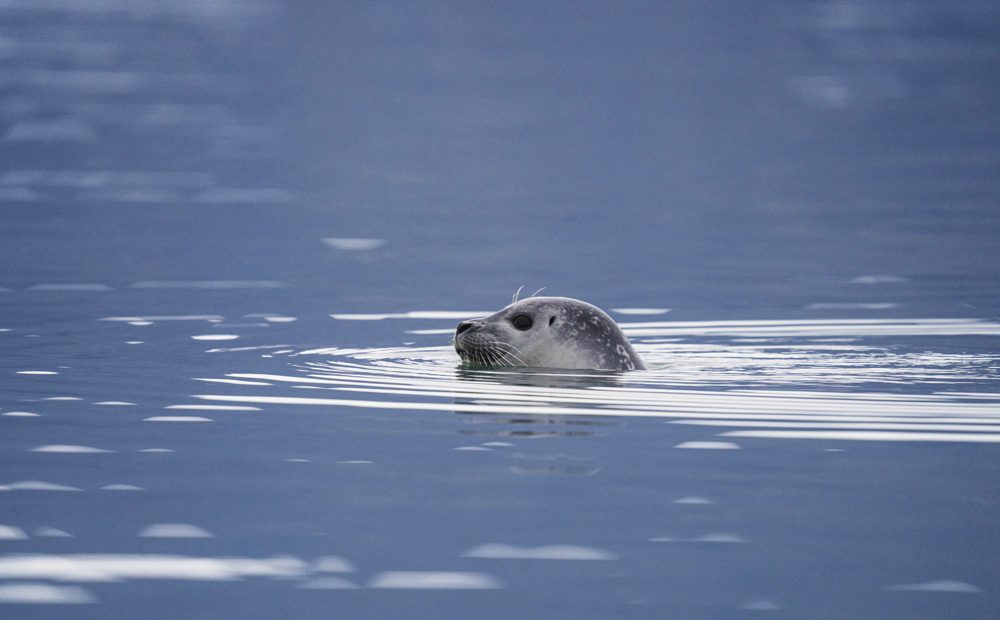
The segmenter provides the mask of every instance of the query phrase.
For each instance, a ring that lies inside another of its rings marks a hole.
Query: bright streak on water
[[[220,315],[151,315],[147,316],[117,316],[105,317],[99,320],[105,321],[122,322],[132,323],[137,322],[183,321],[198,321],[217,322],[221,321],[225,318]]]
[[[322,239],[322,242],[330,247],[340,250],[349,251],[368,251],[378,249],[386,244],[386,240],[373,238],[343,238],[329,237]]]
[[[170,405],[163,408],[170,410],[196,410],[219,411],[259,411],[261,408],[246,406],[209,405],[197,404],[183,404],[179,405]]]
[[[994,392],[972,392],[966,387],[1000,379],[996,354],[913,351],[899,345],[910,335],[1000,335],[1000,323],[962,319],[904,320],[853,320],[817,321],[662,322],[627,325],[627,329],[681,336],[680,340],[635,339],[637,349],[646,361],[649,371],[622,374],[520,369],[466,370],[459,367],[457,357],[449,346],[373,348],[312,348],[290,356],[289,374],[232,372],[219,381],[231,381],[236,392],[194,395],[201,401],[269,406],[282,405],[511,415],[663,418],[674,423],[703,427],[725,437],[992,443],[1000,439],[1000,397]],[[683,448],[740,447],[724,440],[678,444]],[[850,340],[816,341],[815,336],[835,334]],[[306,395],[290,393],[292,389],[327,393]],[[410,317],[428,312],[377,316]]]
[[[40,481],[20,481],[0,485],[0,491],[82,491],[83,489],[76,487]]]
[[[309,570],[304,561],[291,557],[260,559],[241,557],[197,557],[178,555],[136,554],[70,554],[64,555],[27,554],[14,556],[0,556],[0,579],[42,579],[64,581],[110,581],[143,579],[197,581],[217,581],[256,577],[290,578],[304,575]]]
[[[98,601],[88,591],[79,586],[54,585],[41,583],[12,583],[10,584],[0,584],[0,604],[42,604],[46,605],[57,604],[78,604],[94,603]]]
[[[180,523],[159,523],[150,525],[139,532],[138,536],[148,538],[213,538],[215,535],[200,527],[192,524]]]
[[[69,445],[56,444],[41,446],[31,449],[32,452],[45,453],[80,454],[86,454],[107,453],[112,451],[104,449],[89,446],[77,445]]]
[[[145,418],[144,421],[149,422],[189,423],[213,422],[212,419],[200,416],[153,416]]]
[[[494,577],[485,573],[474,572],[438,571],[388,571],[375,575],[369,584],[370,588],[397,589],[465,590],[494,589],[499,589],[504,586]]]
[[[904,584],[887,587],[886,590],[905,591],[930,592],[965,593],[970,594],[981,593],[982,591],[979,587],[966,582],[954,580],[937,580],[922,583]]]
[[[581,560],[588,561],[597,560],[606,561],[617,560],[616,555],[608,551],[595,548],[570,545],[545,545],[534,547],[524,547],[502,543],[484,543],[465,552],[463,557],[494,559],[547,560],[577,561]]]
[[[280,288],[288,286],[282,282],[272,281],[244,280],[221,280],[217,281],[142,281],[131,284],[129,288],[142,289],[219,289],[223,290],[236,289],[265,289]]]
[[[5,525],[0,525],[0,540],[27,540],[28,538],[27,534],[21,529],[17,527]]]

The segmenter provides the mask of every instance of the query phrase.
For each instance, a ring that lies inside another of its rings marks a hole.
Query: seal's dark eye
[[[548,322],[548,324],[551,326],[554,322],[555,320],[555,316],[551,316]]]
[[[514,317],[511,321],[514,327],[519,330],[525,331],[531,328],[533,324],[533,320],[530,316],[525,314],[521,314]]]

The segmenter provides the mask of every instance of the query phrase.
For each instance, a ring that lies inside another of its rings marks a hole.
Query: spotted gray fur
[[[471,366],[486,367],[519,366],[570,369],[587,369],[624,371],[645,369],[643,362],[613,319],[600,309],[583,301],[560,297],[532,297],[512,304],[487,317],[462,321],[456,330],[454,345],[463,362]],[[515,327],[513,320],[523,316],[531,317],[531,328],[522,330]]]

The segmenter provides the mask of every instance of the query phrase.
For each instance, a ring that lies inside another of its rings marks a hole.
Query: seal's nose
[[[459,335],[470,329],[476,325],[476,321],[462,321],[457,327],[456,331],[456,335]]]

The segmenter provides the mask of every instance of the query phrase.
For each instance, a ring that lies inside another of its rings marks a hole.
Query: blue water
[[[991,2],[643,3],[406,4],[15,0],[0,4],[0,618],[466,617],[501,618],[994,618],[1000,615],[1000,269],[1000,73],[1000,8]],[[462,369],[448,342],[457,321],[505,306],[519,287],[596,303],[618,320],[650,370],[622,375]]]

